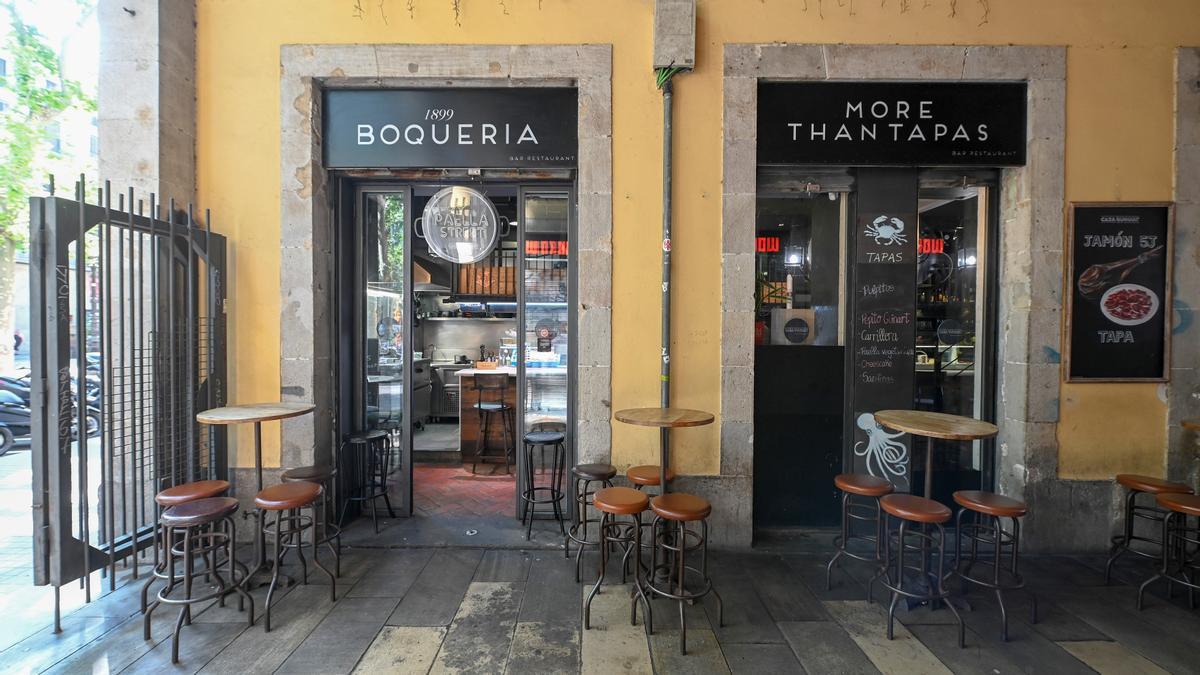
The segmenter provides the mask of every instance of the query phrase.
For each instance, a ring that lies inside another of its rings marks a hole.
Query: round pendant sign
[[[437,192],[424,207],[422,218],[425,239],[434,254],[451,262],[461,264],[475,263],[485,258],[496,246],[499,236],[498,214],[495,207],[485,195],[470,187],[453,186],[445,188]]]

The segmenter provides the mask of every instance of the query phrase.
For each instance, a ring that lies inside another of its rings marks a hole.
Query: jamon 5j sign
[[[464,168],[573,167],[577,161],[577,97],[575,89],[561,88],[327,90],[323,100],[325,164],[329,168]]]
[[[932,165],[1016,166],[1025,164],[1026,126],[1026,84],[1018,83],[876,82],[766,82],[759,84],[758,161],[763,164]]]

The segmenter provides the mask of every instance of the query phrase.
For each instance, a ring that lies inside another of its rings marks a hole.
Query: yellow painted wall
[[[279,47],[289,43],[605,43],[613,44],[614,262],[613,404],[616,408],[657,404],[658,294],[658,245],[661,207],[661,104],[650,69],[653,18],[651,0],[462,0],[457,24],[450,0],[413,0],[411,17],[403,0],[197,0],[198,201],[216,214],[215,228],[232,239],[231,318],[231,401],[277,398],[279,382]],[[1166,200],[1171,198],[1172,175],[1174,47],[1200,44],[1200,10],[1194,0],[1160,0],[1150,3],[1091,0],[699,0],[697,69],[676,79],[674,370],[674,404],[715,411],[719,408],[722,44],[752,42],[1068,45],[1066,199],[1070,200]],[[1160,474],[1165,448],[1165,407],[1152,384],[1063,385],[1060,432],[1060,475],[1074,478],[1107,477],[1119,469]],[[719,472],[718,426],[687,431],[688,445],[678,458],[684,473]],[[614,464],[654,461],[656,434],[613,424]],[[266,463],[278,463],[278,432],[267,431]],[[245,429],[239,437],[239,465],[249,465],[250,435]]]

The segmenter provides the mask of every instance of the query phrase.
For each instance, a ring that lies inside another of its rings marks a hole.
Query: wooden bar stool
[[[475,473],[476,465],[481,462],[485,463],[490,460],[501,459],[504,463],[507,471],[511,471],[510,466],[514,461],[515,437],[513,429],[515,425],[512,420],[513,408],[507,401],[507,392],[509,385],[509,375],[505,373],[477,373],[473,379],[477,400],[473,406],[477,412],[479,420],[479,433],[476,444],[476,452],[471,471]],[[492,417],[500,417],[504,446],[500,455],[487,455],[487,443]]]
[[[641,515],[649,506],[649,498],[643,493],[626,487],[609,487],[596,492],[592,503],[602,514],[599,530],[600,567],[597,579],[584,604],[583,613],[583,625],[585,630],[590,629],[590,604],[599,591],[606,577],[610,550],[613,544],[619,545],[624,551],[622,559],[622,583],[625,582],[626,567],[630,556],[640,557],[641,543]],[[637,604],[640,599],[644,607],[646,632],[651,635],[653,629],[651,611],[642,578],[640,561],[634,559],[634,589],[631,601],[631,625],[636,625]],[[631,521],[616,520],[621,516],[629,516]]]
[[[629,468],[626,473],[626,477],[636,490],[640,490],[646,487],[659,487],[660,481],[660,469],[659,465],[642,465]],[[675,479],[675,473],[669,466],[666,473],[668,482]]]
[[[335,573],[340,579],[341,529],[331,518],[331,508],[336,502],[336,498],[331,496],[336,483],[337,472],[334,467],[327,465],[311,465],[288,469],[280,475],[283,483],[302,481],[317,483],[323,487],[319,505],[322,515],[320,529],[316,534],[318,539],[317,544],[327,546],[335,559]]]
[[[265,601],[265,631],[270,632],[271,600],[277,586],[285,550],[295,548],[303,569],[303,582],[307,585],[307,564],[302,552],[304,533],[311,530],[314,534],[311,538],[311,553],[315,564],[330,579],[330,599],[336,602],[336,577],[319,561],[316,531],[320,529],[317,525],[322,519],[318,506],[324,490],[320,484],[306,481],[296,481],[272,486],[260,491],[255,498],[255,503],[259,510],[259,526],[263,534],[273,538],[273,565],[272,577]],[[272,523],[265,522],[267,511],[275,514]],[[309,509],[309,516],[302,513],[304,508]]]
[[[343,444],[339,457],[341,461],[341,474],[345,476],[347,496],[337,520],[338,527],[344,527],[346,514],[351,503],[358,503],[363,510],[369,502],[375,533],[379,532],[376,501],[382,498],[391,518],[396,518],[389,499],[387,479],[391,457],[388,432],[381,430],[371,430],[350,435]]]
[[[228,492],[230,482],[222,480],[205,480],[177,485],[163,490],[155,495],[156,515],[160,519],[164,510],[173,506],[200,499],[223,496]],[[163,528],[156,528],[153,543],[153,569],[142,588],[140,595],[140,611],[145,614],[148,604],[148,596],[151,586],[155,580],[168,580],[166,571],[168,556],[159,556],[164,543],[160,536]]]
[[[160,605],[180,605],[172,636],[171,655],[172,663],[179,663],[179,637],[182,626],[191,624],[191,608],[193,604],[219,598],[223,607],[225,594],[236,591],[239,595],[239,611],[243,611],[247,600],[250,605],[248,623],[252,626],[254,622],[254,600],[241,586],[249,576],[243,567],[240,577],[236,549],[236,524],[233,517],[239,506],[237,499],[226,497],[211,497],[191,500],[170,506],[162,514],[159,521],[163,539],[173,543],[165,549],[167,584],[158,592],[155,602],[146,609],[143,616],[143,638],[150,641],[152,613]],[[193,582],[202,575],[217,581],[211,590],[198,596],[193,594]],[[228,566],[229,582],[221,574],[222,554]],[[206,560],[205,570],[197,572],[195,562],[200,556]],[[184,588],[182,597],[172,594],[180,584]],[[183,562],[182,574],[177,568],[177,562]]]
[[[652,530],[655,543],[649,577],[646,582],[647,588],[652,594],[677,601],[680,619],[680,654],[686,654],[686,624],[684,614],[685,604],[690,604],[712,593],[717,601],[719,627],[723,625],[723,603],[707,573],[707,549],[708,533],[707,518],[712,508],[707,500],[691,494],[675,492],[654,497],[649,504],[655,515]],[[697,551],[701,554],[701,564],[698,568],[687,564],[687,553]],[[663,556],[665,573],[660,575],[658,559],[660,552]],[[700,523],[699,529],[688,529],[687,523]]]
[[[1106,564],[1104,578],[1106,585],[1110,580],[1112,567],[1117,560],[1127,552],[1156,561],[1161,561],[1163,540],[1134,534],[1134,519],[1138,518],[1161,525],[1169,511],[1156,505],[1137,505],[1137,497],[1142,494],[1192,494],[1193,490],[1188,485],[1148,476],[1132,474],[1120,474],[1116,476],[1116,482],[1128,489],[1124,513],[1124,533],[1113,537],[1109,557]],[[1142,550],[1129,545],[1135,541],[1140,541],[1151,545],[1151,550]]]
[[[565,434],[557,431],[535,431],[526,434],[523,438],[523,458],[522,467],[524,487],[521,494],[522,504],[522,523],[526,524],[526,540],[530,539],[533,519],[537,512],[537,504],[549,504],[552,508],[553,518],[557,521],[562,535],[566,536],[562,512],[563,488],[563,476],[566,461]],[[549,485],[536,486],[536,474],[534,463],[534,450],[538,447],[542,448],[540,465],[544,476],[545,469],[545,448],[552,447],[552,465]]]
[[[885,479],[865,474],[840,474],[834,477],[834,485],[843,493],[842,506],[841,533],[835,540],[836,553],[826,566],[826,586],[828,591],[831,587],[831,571],[842,556],[865,562],[878,563],[883,560],[882,549],[883,542],[882,529],[884,521],[879,503],[880,497],[892,493],[894,488],[891,482]],[[855,539],[868,542],[874,545],[874,555],[869,558],[866,554],[849,551],[849,542]],[[855,533],[851,525],[853,520],[873,523],[873,534]]]
[[[961,507],[956,517],[955,573],[961,581],[965,594],[968,582],[994,591],[999,605],[1002,621],[1002,640],[1008,641],[1008,619],[1002,591],[1025,589],[1031,599],[1033,624],[1037,622],[1037,600],[1035,595],[1026,588],[1024,580],[1018,571],[1019,557],[1020,519],[1028,512],[1023,502],[994,493],[974,490],[953,492],[953,498]],[[991,579],[969,575],[971,568],[978,560],[978,547],[981,543],[992,547],[992,560],[980,562],[992,565]],[[962,542],[964,538],[970,540],[970,559],[963,569]],[[1009,555],[1008,579],[1002,579],[1003,566],[1001,560],[1007,546]],[[964,524],[964,513],[973,513],[973,522]],[[1002,521],[1005,517],[1011,521],[1011,528],[1005,531]]]
[[[592,497],[598,489],[611,488],[617,470],[611,464],[597,463],[575,465],[572,469],[573,492],[575,503],[574,512],[564,540],[564,557],[569,557],[571,541],[577,543],[575,578],[577,584],[581,579],[582,554],[585,547],[599,545],[599,538],[589,539],[589,526],[588,509],[592,502]],[[592,487],[598,483],[599,488]]]
[[[944,523],[950,520],[952,514],[949,508],[933,500],[909,494],[889,494],[880,498],[881,507],[885,513],[899,521],[898,529],[894,532],[889,528],[885,537],[884,561],[877,575],[868,585],[868,593],[876,577],[892,592],[888,610],[887,637],[893,640],[895,609],[900,597],[931,603],[948,599],[949,595],[944,586],[945,538]],[[958,622],[958,641],[960,649],[965,646],[965,628],[961,617],[952,603],[945,603]],[[920,575],[915,586],[905,584],[905,571],[915,572]],[[905,564],[905,551],[917,552],[920,564]],[[937,557],[937,570],[930,570],[931,557],[935,552]],[[931,527],[936,531],[936,537],[929,531]]]
[[[1142,610],[1145,591],[1151,584],[1160,579],[1167,580],[1168,598],[1173,594],[1173,584],[1179,583],[1188,589],[1189,608],[1195,609],[1195,591],[1200,589],[1200,585],[1195,580],[1200,570],[1200,562],[1196,558],[1200,551],[1200,527],[1188,527],[1187,517],[1200,517],[1200,496],[1187,493],[1163,493],[1156,495],[1156,504],[1166,512],[1163,521],[1162,538],[1164,542],[1162,562],[1159,572],[1139,586],[1136,606],[1138,610]]]

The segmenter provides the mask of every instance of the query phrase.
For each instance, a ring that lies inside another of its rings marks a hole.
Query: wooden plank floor
[[[264,631],[261,619],[265,588],[253,591],[259,621],[251,627],[234,602],[200,608],[181,636],[181,665],[170,665],[170,633],[176,613],[162,610],[153,615],[151,640],[143,640],[137,597],[141,584],[122,577],[119,589],[64,617],[64,632],[55,636],[47,627],[0,651],[0,672],[122,673],[157,672],[220,673],[807,673],[1175,673],[1200,672],[1200,610],[1189,610],[1183,593],[1168,601],[1163,592],[1148,596],[1144,611],[1134,609],[1135,588],[1130,585],[1149,571],[1130,562],[1112,586],[1102,585],[1102,559],[1091,557],[1026,557],[1024,570],[1038,599],[1039,622],[1032,623],[1030,599],[1017,593],[1009,597],[1010,642],[1000,641],[999,607],[992,595],[972,592],[965,618],[967,647],[960,650],[952,615],[923,608],[899,612],[894,640],[885,638],[886,604],[866,602],[867,569],[848,563],[826,590],[822,556],[813,554],[713,553],[710,570],[724,603],[722,619],[712,599],[685,608],[689,654],[679,655],[679,607],[660,599],[652,603],[655,634],[647,637],[640,608],[637,625],[630,625],[630,594],[616,572],[591,605],[591,628],[583,631],[581,613],[590,585],[573,581],[573,560],[548,550],[346,548],[335,602],[329,598],[328,582],[319,574],[276,595],[270,634]],[[596,558],[585,559],[587,576],[595,574]]]

